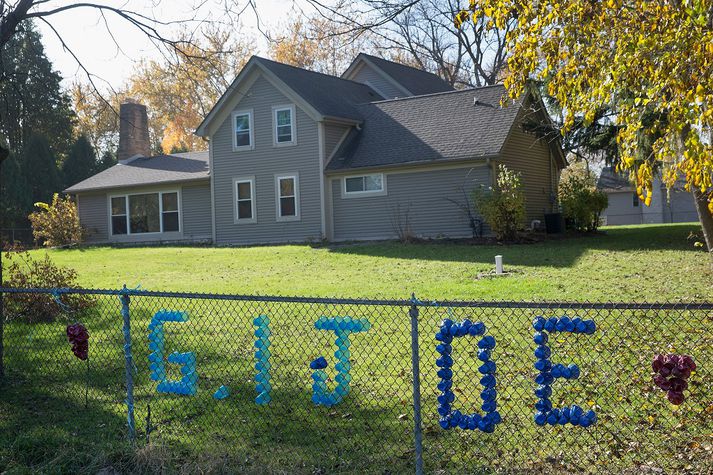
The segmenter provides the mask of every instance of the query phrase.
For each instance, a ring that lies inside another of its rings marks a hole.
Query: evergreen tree
[[[32,206],[32,202],[28,186],[22,171],[20,162],[15,154],[10,154],[9,158],[2,162],[2,168],[0,182],[0,227],[5,228],[22,227],[26,226],[26,219],[28,212]]]
[[[67,157],[62,166],[62,170],[65,188],[78,183],[96,173],[98,166],[94,149],[83,134],[73,144]]]
[[[18,31],[0,52],[0,131],[7,139],[11,151],[20,152],[31,134],[39,134],[46,137],[52,150],[60,157],[64,157],[72,142],[73,115],[70,96],[61,88],[62,77],[53,69],[51,63],[45,54],[40,35],[31,22],[25,22],[20,26]]]
[[[101,171],[105,170],[117,164],[118,162],[115,153],[110,151],[105,151],[102,155],[101,160],[97,164],[95,172],[97,173]]]
[[[49,143],[45,137],[37,134],[32,134],[27,140],[22,152],[21,159],[22,173],[26,182],[27,182],[31,203],[42,202],[50,202],[54,193],[61,191],[61,182],[56,157],[50,147]],[[26,211],[30,212],[31,208]]]

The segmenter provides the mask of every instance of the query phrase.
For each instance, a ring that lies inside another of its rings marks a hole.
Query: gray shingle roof
[[[255,56],[254,59],[271,71],[320,113],[324,116],[355,120],[359,121],[364,119],[354,105],[384,99],[380,95],[365,84],[303,69]]]
[[[104,189],[127,187],[209,179],[208,152],[189,152],[138,158],[124,164],[118,164],[66,189],[65,193],[73,193]]]
[[[601,190],[633,190],[633,186],[628,178],[619,174],[611,167],[603,168],[597,183],[597,188]]]
[[[441,92],[452,91],[453,87],[436,75],[425,71],[364,53],[359,54],[366,58],[407,89],[414,95],[421,95]]]
[[[327,170],[335,171],[339,170],[421,163],[449,160],[474,159],[494,156],[499,153],[520,109],[518,102],[502,108],[499,103],[506,92],[502,85],[377,102],[358,106],[365,119],[360,131],[353,130],[341,146],[327,166]]]

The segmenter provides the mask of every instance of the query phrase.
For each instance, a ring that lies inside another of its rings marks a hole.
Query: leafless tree
[[[328,0],[308,0],[321,14],[344,26],[343,31],[351,33],[368,31],[377,36],[379,40],[376,49],[386,56],[410,63],[417,67],[434,72],[453,86],[481,86],[493,84],[499,81],[506,66],[507,52],[505,48],[505,38],[511,26],[501,30],[488,30],[486,18],[481,17],[458,28],[453,24],[457,13],[468,6],[468,2],[460,0],[360,0],[346,4],[340,1],[331,4]]]

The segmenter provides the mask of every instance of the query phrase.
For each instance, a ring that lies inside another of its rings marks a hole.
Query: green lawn
[[[62,322],[32,325],[15,321],[5,325],[7,380],[0,384],[0,472],[94,473],[111,468],[120,472],[183,473],[407,473],[412,471],[410,334],[406,308],[270,303],[135,297],[131,302],[136,368],[136,408],[139,445],[132,451],[123,442],[126,432],[123,378],[124,362],[118,298],[109,295],[87,312],[69,317],[86,323],[90,333],[90,400],[85,404],[87,367],[70,354]],[[591,430],[536,427],[533,423],[532,317],[538,315],[555,316],[562,312],[534,309],[458,309],[452,317],[483,321],[499,343],[494,353],[498,367],[498,405],[504,421],[493,434],[440,430],[437,425],[434,335],[448,308],[426,308],[420,316],[425,457],[427,472],[455,473],[487,471],[486,467],[538,472],[617,471],[649,464],[673,472],[707,473],[713,432],[713,388],[710,384],[713,341],[711,312],[580,311],[576,315],[597,320],[597,336],[561,335],[552,338],[556,362],[577,362],[583,371],[580,380],[557,382],[552,400],[556,406],[576,403],[596,409],[601,421]],[[423,299],[704,301],[713,298],[712,276],[705,254],[687,240],[694,225],[607,228],[602,235],[511,246],[363,244],[322,248],[283,246],[244,248],[93,248],[49,252],[56,262],[77,269],[82,286],[97,288],[141,285],[143,289],[255,294],[406,298],[413,292]],[[334,335],[313,329],[319,315],[348,315],[371,320],[372,329],[351,337],[352,393],[335,408],[315,407],[310,401],[310,361],[323,354],[330,362],[328,373],[333,376]],[[147,327],[153,313],[162,308],[188,311],[190,321],[166,326],[167,351],[195,351],[198,362],[199,393],[193,398],[157,394],[149,377]],[[650,361],[653,354],[669,351],[692,354],[701,369],[692,379],[686,405],[675,409],[651,383]],[[271,316],[273,402],[265,408],[255,405],[252,319],[261,313]],[[479,406],[476,352],[464,344],[454,350],[458,404],[465,411]],[[490,270],[494,254],[503,254],[510,277],[475,279],[478,274]],[[230,386],[231,397],[218,403],[211,396],[221,383]],[[151,444],[144,443],[150,407]]]
[[[604,228],[602,235],[548,241],[532,245],[484,246],[441,244],[422,244],[404,245],[396,243],[361,244],[316,248],[305,246],[280,246],[241,248],[156,247],[152,248],[96,248],[50,251],[50,255],[57,263],[75,268],[79,273],[80,285],[93,288],[116,288],[125,283],[130,287],[141,285],[143,289],[252,294],[404,298],[415,292],[419,297],[431,299],[494,299],[622,301],[666,300],[683,301],[713,299],[713,277],[705,253],[686,238],[698,229],[696,225],[672,225],[619,227]],[[476,279],[478,274],[493,270],[495,254],[503,254],[506,269],[515,273],[503,279]]]

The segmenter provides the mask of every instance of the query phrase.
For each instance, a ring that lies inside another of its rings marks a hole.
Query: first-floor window
[[[299,208],[298,189],[298,182],[296,176],[277,176],[278,212],[278,218],[297,218],[299,215],[298,206]]]
[[[111,222],[113,235],[176,232],[180,231],[178,197],[178,192],[157,192],[111,197]]]
[[[236,210],[236,221],[251,221],[255,219],[254,179],[250,178],[251,179],[236,179],[235,182]]]
[[[112,235],[123,235],[127,234],[128,227],[127,224],[127,217],[126,196],[111,197],[111,219]]]
[[[639,197],[637,193],[635,191],[633,194],[633,203],[632,203],[634,207],[638,207],[639,205]]]
[[[384,176],[381,174],[375,174],[371,175],[358,176],[350,177],[346,177],[344,180],[344,191],[346,195],[356,194],[379,193],[384,192]]]

